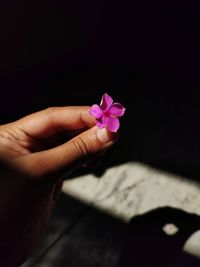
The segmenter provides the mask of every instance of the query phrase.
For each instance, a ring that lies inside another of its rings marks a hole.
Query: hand
[[[35,245],[40,237],[55,201],[55,197],[61,189],[62,183],[61,174],[70,172],[96,157],[111,146],[116,140],[116,135],[110,133],[105,129],[98,129],[95,125],[94,118],[88,114],[88,107],[55,107],[38,112],[25,117],[15,122],[0,126],[0,161],[2,165],[0,192],[0,232],[2,241],[0,247],[0,260],[5,264],[1,266],[17,266],[22,263]],[[69,135],[73,135],[78,132],[79,134],[65,142],[60,137]]]

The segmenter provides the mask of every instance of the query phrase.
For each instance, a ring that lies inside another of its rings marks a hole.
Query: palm
[[[39,151],[45,148],[45,146],[44,142],[40,141],[35,138],[30,136],[19,128],[15,126],[16,125],[12,123],[0,127],[0,136],[1,150],[2,148],[8,157],[14,158],[24,156],[34,152]]]

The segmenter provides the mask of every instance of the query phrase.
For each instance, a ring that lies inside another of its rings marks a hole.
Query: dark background
[[[199,100],[198,93],[200,86],[200,41],[199,37],[200,9],[198,2],[168,1],[112,1],[96,0],[52,1],[46,0],[24,1],[5,0],[0,2],[0,88],[1,92],[0,103],[0,122],[3,123],[14,120],[29,113],[51,106],[70,105],[89,105],[100,102],[101,95],[106,92],[112,95],[115,100],[124,104],[127,109],[126,115],[122,120],[121,137],[118,143],[111,151],[104,162],[105,166],[117,164],[128,161],[137,161],[144,162],[153,166],[196,179],[200,176],[199,154],[200,146],[199,138],[200,134]]]

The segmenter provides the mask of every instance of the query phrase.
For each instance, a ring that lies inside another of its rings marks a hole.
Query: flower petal
[[[96,104],[92,105],[92,106],[89,110],[89,114],[93,116],[97,119],[102,117],[103,116],[103,112],[101,108]]]
[[[96,126],[100,128],[105,128],[106,127],[108,118],[104,116],[105,117],[100,118],[96,120]]]
[[[119,119],[117,118],[115,118],[109,117],[107,123],[107,129],[111,132],[117,132],[118,128],[119,130],[120,124]]]
[[[100,106],[103,110],[109,110],[112,105],[113,101],[112,97],[110,96],[106,93],[102,96],[102,97],[101,101]]]
[[[123,105],[119,103],[114,103],[111,107],[109,112],[110,112],[111,115],[118,117],[120,117],[124,115],[125,109]]]

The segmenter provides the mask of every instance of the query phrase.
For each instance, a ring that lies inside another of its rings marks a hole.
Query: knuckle
[[[52,106],[51,107],[47,107],[46,110],[46,111],[50,113],[55,111],[56,107]]]
[[[79,138],[75,138],[77,139],[73,141],[73,144],[77,153],[82,157],[87,158],[90,153],[90,149],[88,144],[87,143],[82,137],[77,137]]]
[[[48,107],[46,110],[49,121],[52,126],[54,126],[56,120],[55,119],[55,115],[58,109],[57,107]]]
[[[45,110],[47,114],[51,114],[53,112],[54,108],[55,107],[47,107]]]
[[[57,112],[58,108],[59,107],[53,106],[46,108],[46,111],[48,115],[50,118],[53,117],[55,116],[53,115]]]

